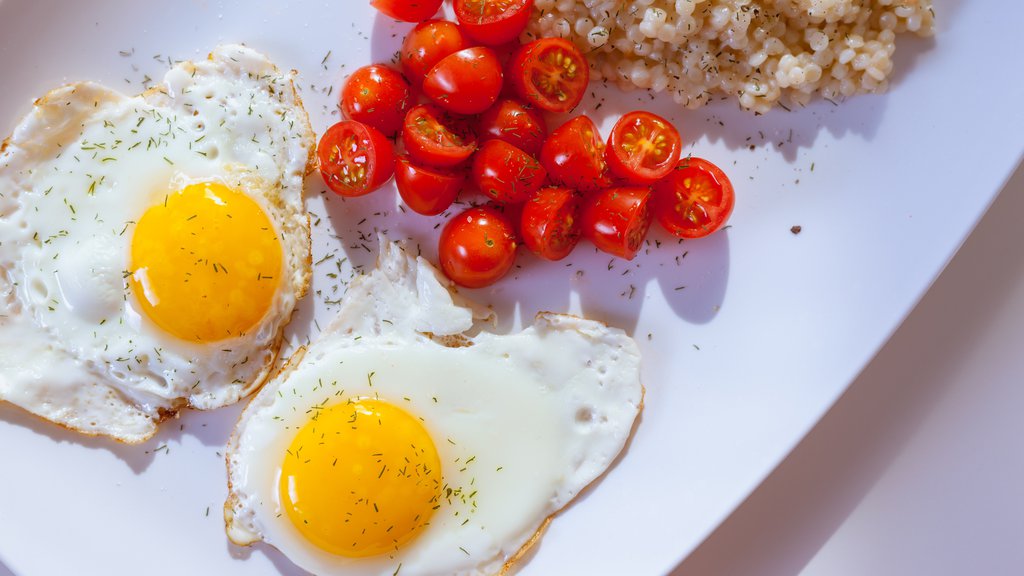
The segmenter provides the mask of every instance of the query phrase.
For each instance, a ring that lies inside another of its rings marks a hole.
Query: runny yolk
[[[131,288],[145,314],[162,329],[184,340],[199,342],[217,341],[242,335],[259,323],[270,308],[278,285],[282,264],[282,248],[271,222],[259,205],[247,195],[218,183],[211,182],[190,185],[166,197],[165,201],[150,208],[137,223],[131,243]]]
[[[298,432],[284,458],[279,486],[280,501],[294,525],[308,540],[328,552],[349,557],[364,557],[394,551],[414,537],[429,521],[439,503],[442,482],[439,458],[433,440],[418,419],[390,403],[372,399],[360,399],[321,410]]]

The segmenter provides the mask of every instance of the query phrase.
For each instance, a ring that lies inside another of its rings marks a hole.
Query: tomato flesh
[[[543,116],[534,108],[525,105],[515,100],[505,99],[499,101],[480,116],[477,132],[481,141],[493,139],[502,140],[534,156],[538,155],[547,134],[547,127]]]
[[[443,167],[453,167],[466,161],[477,148],[477,139],[467,120],[450,115],[434,105],[422,105],[412,108],[406,116],[402,133],[402,138],[407,153],[419,164]]]
[[[523,100],[543,110],[560,113],[570,111],[578,105],[585,94],[589,79],[589,69],[586,59],[576,46],[567,40],[560,38],[543,38],[524,45],[510,58],[508,74],[510,83],[515,93]]]
[[[635,111],[622,116],[612,130],[606,149],[606,155],[609,168],[614,175],[629,183],[643,185],[652,184],[670,174],[677,164],[681,154],[681,139],[677,130],[671,123],[659,116],[647,112]]]
[[[518,38],[527,25],[533,8],[534,0],[454,0],[453,6],[456,17],[468,35],[480,44],[489,45],[499,45]]]
[[[327,186],[334,192],[342,196],[353,197],[367,194],[379,188],[390,179],[394,172],[394,153],[392,144],[382,133],[370,126],[354,121],[343,121],[332,126],[325,132],[320,141],[317,152],[320,172]]]
[[[652,216],[649,204],[651,193],[650,188],[640,187],[622,187],[602,190],[584,199],[581,224],[583,235],[592,241],[598,249],[615,256],[629,260],[633,259],[643,245],[651,224]]]
[[[540,159],[552,182],[559,185],[585,192],[598,190],[610,185],[605,155],[605,145],[594,122],[588,116],[579,116],[567,122],[552,132],[542,146]]]
[[[657,220],[669,232],[681,238],[701,238],[721,229],[731,215],[735,202],[734,188],[723,171],[712,163],[697,157],[683,158],[670,175],[656,184],[654,194],[654,209]]]
[[[507,274],[514,264],[516,245],[514,226],[507,216],[491,207],[482,206],[468,209],[451,219],[443,229],[439,241],[439,257],[441,268],[448,277],[457,284],[469,288],[480,288],[491,285]]]
[[[411,94],[409,85],[399,73],[388,67],[381,65],[371,65],[359,69],[352,74],[344,85],[340,100],[342,111],[348,119],[358,121],[374,127],[387,136],[392,137],[400,130],[405,115],[411,104]]]
[[[433,67],[446,57],[467,48],[471,47],[470,42],[455,23],[443,20],[430,20],[419,24],[407,35],[400,52],[400,61],[403,71],[408,79],[416,86],[421,86],[424,78]]]
[[[380,12],[396,20],[411,22],[419,22],[427,19],[433,16],[441,7],[444,0],[371,0],[370,4]]]
[[[430,216],[440,214],[450,207],[457,197],[466,180],[466,175],[462,172],[416,165],[406,154],[396,159],[395,181],[398,191],[405,204],[417,213]]]
[[[478,114],[486,110],[496,102],[503,86],[503,74],[497,55],[488,47],[474,47],[465,49],[445,57],[428,72],[423,81],[423,93],[441,107],[454,113],[466,115]]]
[[[479,191],[501,204],[510,204],[523,202],[535,193],[545,182],[546,172],[539,162],[528,154],[512,145],[500,140],[491,140],[484,143],[474,157],[471,172],[474,183]]]
[[[521,232],[524,243],[534,253],[544,259],[555,261],[560,260],[568,256],[577,244],[581,236],[579,215],[580,199],[577,194],[566,188],[546,188],[541,190],[523,205],[521,220]]]

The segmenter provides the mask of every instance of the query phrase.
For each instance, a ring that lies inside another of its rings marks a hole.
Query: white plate
[[[642,93],[596,95],[608,101],[594,116],[606,121],[627,108],[652,106],[676,119],[694,152],[725,165],[737,186],[738,202],[731,229],[706,240],[677,245],[667,237],[632,264],[613,262],[584,247],[567,268],[524,256],[516,278],[474,295],[502,312],[505,330],[542,310],[578,311],[631,330],[643,348],[647,406],[627,453],[613,470],[555,521],[521,574],[656,574],[668,571],[740,502],[824,413],[926,290],[999,190],[1024,149],[1024,84],[1013,62],[1024,4],[935,0],[939,26],[936,42],[900,37],[892,94],[856,98],[838,108],[824,101],[802,110],[754,117],[725,102],[700,111],[679,111]],[[221,451],[239,408],[185,415],[145,446],[133,448],[65,433],[6,406],[0,406],[0,558],[19,574],[297,573],[287,559],[265,547],[239,552],[224,537],[220,509],[226,489]],[[392,57],[405,28],[374,17],[365,2],[188,1],[171,2],[0,0],[0,132],[7,132],[40,94],[65,81],[91,79],[134,92],[145,74],[159,78],[167,59],[201,58],[217,43],[242,41],[301,73],[302,92],[318,131],[328,126],[333,99],[319,90],[340,84],[346,69]],[[310,179],[308,207],[323,219],[316,229],[315,258],[340,249],[356,264],[373,261],[357,237],[378,227],[422,242],[425,255],[434,253],[436,220],[397,214],[393,188],[368,199],[324,204],[316,179]],[[308,298],[294,324],[295,339],[302,340],[333,314],[322,296]],[[321,266],[314,287],[334,298]]]

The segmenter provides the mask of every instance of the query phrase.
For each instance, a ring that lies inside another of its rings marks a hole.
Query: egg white
[[[548,519],[609,467],[626,443],[642,403],[638,348],[624,332],[581,318],[547,313],[539,315],[534,325],[516,334],[498,335],[484,331],[471,337],[464,334],[489,315],[449,292],[448,284],[429,263],[382,239],[378,269],[350,285],[337,320],[303,353],[296,354],[243,411],[227,450],[230,495],[224,509],[228,535],[237,545],[264,541],[279,549],[297,565],[316,574],[495,574],[503,572],[536,539]],[[323,408],[358,397],[381,398],[422,419],[438,450],[444,483],[456,492],[446,496],[425,530],[393,554],[357,559],[328,554],[304,539],[281,508],[277,487],[285,452],[298,430],[308,421],[312,406]]]
[[[302,198],[303,179],[311,167],[315,137],[292,83],[292,75],[280,71],[265,56],[243,46],[225,45],[214,50],[206,62],[181,62],[169,70],[162,83],[134,98],[89,81],[70,85],[48,93],[19,124],[0,152],[0,371],[0,398],[71,429],[137,444],[154,434],[160,421],[186,405],[206,410],[235,402],[264,381],[279,347],[283,328],[308,286],[310,274],[309,225]],[[133,226],[148,209],[191,182],[217,181],[247,193],[267,214],[283,247],[282,277],[270,309],[260,324],[243,337],[209,343],[186,342],[164,332],[140,312],[127,280]]]

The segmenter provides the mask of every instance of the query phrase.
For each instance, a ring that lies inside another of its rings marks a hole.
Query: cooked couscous
[[[778,103],[806,105],[816,93],[834,101],[857,94],[885,91],[892,70],[896,34],[909,31],[924,37],[933,34],[934,16],[931,0],[536,0],[534,17],[525,33],[526,37],[563,37],[572,40],[589,56],[594,80],[608,79],[622,86],[670,92],[677,102],[692,109],[722,95],[735,96],[743,108],[764,113]]]

